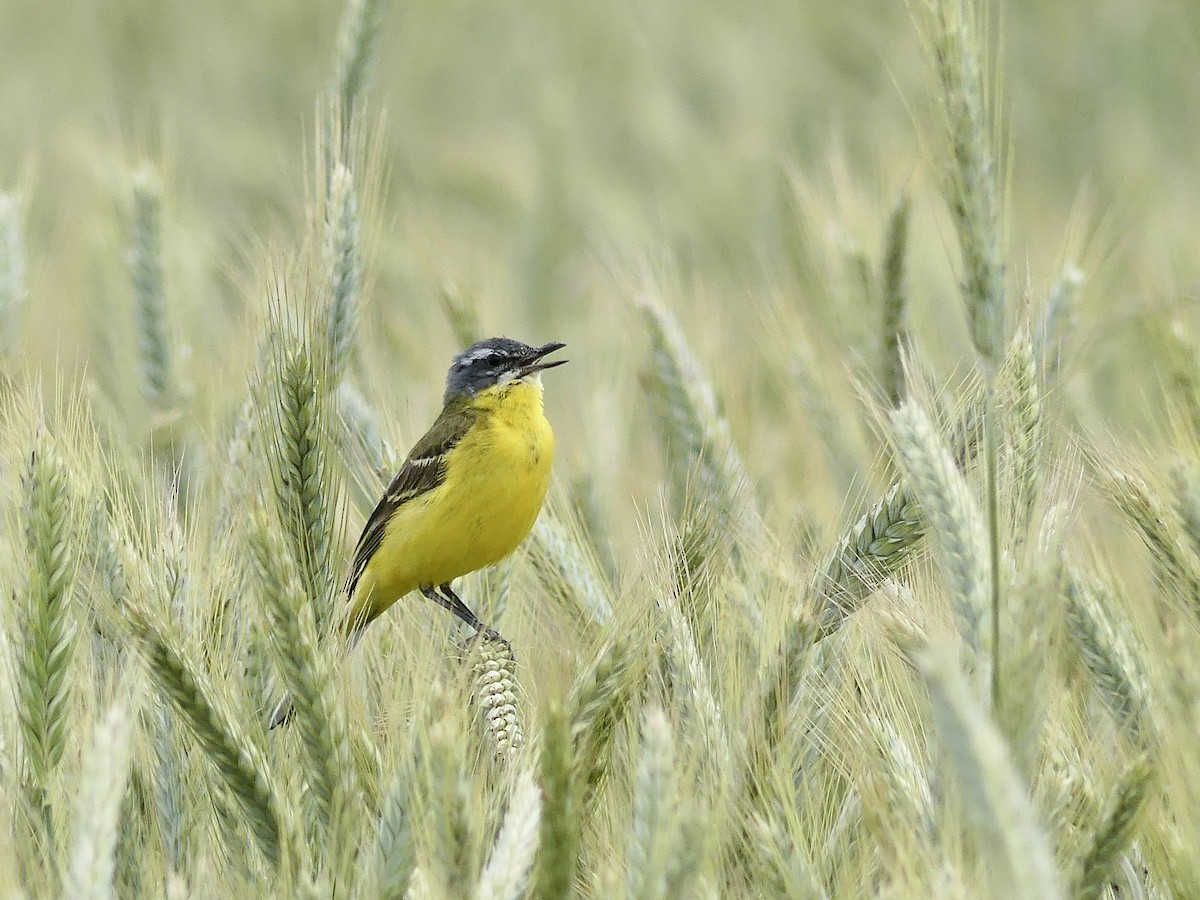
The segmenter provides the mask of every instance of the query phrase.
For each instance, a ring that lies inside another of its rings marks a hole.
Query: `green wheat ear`
[[[131,625],[154,683],[189,729],[232,796],[263,856],[272,867],[279,867],[287,856],[303,846],[293,827],[265,755],[236,722],[235,717],[181,635],[172,627],[141,609],[131,606],[128,610]]]
[[[71,600],[76,568],[75,536],[72,524],[75,512],[66,465],[47,432],[39,431],[29,457],[24,496],[29,564],[29,585],[25,600],[15,668],[18,718],[30,777],[24,780],[31,813],[37,815],[43,852],[53,853],[53,827],[48,796],[52,778],[62,761],[70,736],[75,668],[73,659],[77,619]]]
[[[542,804],[542,795],[533,773],[527,769],[517,777],[503,822],[473,895],[476,900],[518,900],[526,895],[526,888],[539,845]]]
[[[261,522],[250,536],[260,580],[260,591],[265,630],[270,638],[286,686],[296,708],[296,725],[301,737],[301,749],[305,757],[309,789],[324,842],[331,880],[347,876],[352,863],[352,847],[342,844],[354,834],[352,810],[359,809],[359,789],[344,708],[337,702],[328,654],[319,645],[312,603],[306,598],[301,579],[280,532]]]
[[[679,323],[660,301],[644,294],[638,301],[651,338],[651,392],[664,427],[663,439],[671,461],[671,471],[679,501],[688,495],[688,479],[694,470],[699,478],[698,491],[718,506],[723,524],[733,532],[743,534],[752,542],[762,527],[761,517],[752,493],[752,481],[733,439],[729,423],[718,409],[714,388],[689,346]]]
[[[345,376],[350,366],[355,347],[355,336],[360,312],[362,276],[358,199],[352,174],[344,164],[336,163],[332,173],[327,208],[325,258],[330,283],[328,321],[327,325],[329,364],[326,374],[333,384],[338,384]]]
[[[1092,900],[1103,897],[1125,853],[1129,850],[1149,800],[1155,777],[1155,767],[1149,757],[1141,756],[1134,760],[1123,774],[1107,804],[1102,821],[1091,838],[1088,849],[1080,865],[1080,872],[1074,884],[1075,896]]]
[[[531,560],[535,571],[548,591],[563,598],[587,614],[590,620],[601,626],[607,625],[613,617],[610,589],[603,574],[580,538],[571,532],[568,526],[546,511],[537,519],[529,536]]]
[[[419,715],[410,770],[413,774],[413,829],[428,865],[426,870],[439,891],[448,896],[467,896],[475,872],[476,829],[483,823],[472,814],[478,783],[472,778],[468,760],[469,742],[464,740],[462,730],[469,718],[463,714],[462,695],[457,691],[439,685],[427,696],[426,705]]]
[[[884,260],[880,279],[883,304],[880,377],[883,400],[890,408],[899,405],[904,393],[903,349],[907,342],[908,321],[908,302],[906,282],[907,254],[911,198],[905,191],[897,198],[889,219],[885,245]]]
[[[687,855],[683,852],[684,808],[672,729],[663,710],[648,706],[642,721],[642,746],[638,764],[633,816],[628,839],[627,897],[643,900],[662,900],[685,895],[684,884],[696,874],[687,868]]]
[[[1068,565],[1066,572],[1065,596],[1067,601],[1065,613],[1066,634],[1074,644],[1095,690],[1118,725],[1127,731],[1138,746],[1154,738],[1147,731],[1151,690],[1146,680],[1137,647],[1132,646],[1131,628],[1117,618],[1121,605],[1113,590],[1099,579]]]
[[[952,456],[923,409],[912,401],[907,401],[889,415],[896,449],[926,515],[939,553],[942,572],[963,638],[974,650],[982,647],[981,628],[991,576],[986,534],[982,514]]]
[[[568,711],[557,704],[546,711],[540,736],[539,782],[543,799],[539,840],[540,850],[534,867],[531,896],[537,900],[551,900],[571,896],[578,866],[581,837],[581,787],[571,739],[572,729]]]
[[[130,774],[132,716],[119,702],[95,726],[91,745],[85,756],[77,796],[75,828],[65,888],[66,896],[98,899],[117,896],[114,881],[116,845],[120,833],[119,818]]]
[[[934,723],[942,746],[963,797],[964,806],[978,833],[979,849],[987,856],[995,895],[1040,900],[1064,896],[1046,834],[1038,822],[1032,804],[998,729],[973,697],[976,692],[949,652],[938,652],[917,643],[904,648],[929,688]]]
[[[386,900],[402,900],[407,894],[416,864],[413,836],[412,792],[405,765],[397,767],[391,783],[384,794],[376,830],[374,862],[374,882],[380,897]]]
[[[971,340],[986,368],[994,373],[1000,362],[1005,338],[1006,308],[1005,271],[1002,243],[1000,169],[993,147],[993,110],[988,107],[984,68],[980,61],[978,11],[964,0],[927,0],[925,7],[926,25],[924,32],[939,87],[948,156],[944,174],[946,196],[962,254],[962,291]]]
[[[270,430],[261,436],[268,465],[267,475],[275,496],[279,519],[289,537],[291,557],[296,561],[305,595],[313,606],[317,631],[322,634],[331,626],[336,582],[332,552],[333,526],[337,497],[330,454],[332,422],[330,385],[308,343],[290,337],[281,326],[272,337],[272,360],[265,391],[267,407],[262,414]]]
[[[381,23],[384,5],[383,0],[347,0],[337,34],[334,58],[334,75],[333,92],[347,124],[362,101],[376,57],[376,43]]]
[[[164,270],[162,187],[159,174],[148,164],[135,172],[133,178],[133,213],[132,236],[128,259],[133,290],[140,387],[153,415],[160,419],[173,416],[185,392],[179,379],[177,353],[169,319]]]

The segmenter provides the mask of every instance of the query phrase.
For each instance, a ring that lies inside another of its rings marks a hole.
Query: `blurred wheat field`
[[[701,0],[629,4],[310,3],[106,4],[0,4],[0,549],[0,888],[9,897],[896,897],[1200,897],[1200,325],[1196,321],[1200,19],[1193,4],[1045,3],[995,10],[952,1],[732,6]],[[399,601],[347,656],[327,634],[360,526],[409,447],[436,415],[452,353],[489,334],[566,342],[571,363],[545,379],[558,450],[551,499],[514,557],[460,581],[459,594],[512,645],[472,637],[423,597]],[[270,705],[285,688],[296,701],[293,722],[269,731]]]

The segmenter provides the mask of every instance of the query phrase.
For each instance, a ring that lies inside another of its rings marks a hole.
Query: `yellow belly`
[[[470,572],[494,564],[512,552],[527,535],[539,513],[548,489],[554,445],[553,435],[542,411],[541,385],[517,383],[496,391],[494,396],[480,395],[476,404],[487,410],[449,456],[445,481],[436,488],[400,507],[389,522],[382,543],[359,579],[352,605],[352,620],[366,625],[402,596],[421,587],[444,584]]]

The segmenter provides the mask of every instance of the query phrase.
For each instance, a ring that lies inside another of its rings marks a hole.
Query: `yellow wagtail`
[[[478,632],[488,630],[450,587],[453,579],[498,562],[512,552],[526,536],[540,512],[549,484],[555,438],[543,410],[541,372],[567,361],[544,362],[544,357],[566,345],[555,342],[535,347],[508,338],[492,338],[473,345],[455,357],[448,374],[442,412],[430,429],[415,445],[364,526],[357,545],[345,591],[348,602],[341,622],[344,637],[351,647],[364,629],[396,601],[415,589],[450,611]],[[272,728],[290,716],[290,701],[285,697],[271,716]]]

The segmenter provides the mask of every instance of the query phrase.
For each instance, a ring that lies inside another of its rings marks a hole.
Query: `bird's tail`
[[[281,725],[288,723],[293,717],[295,710],[290,692],[285,692],[273,709],[268,724],[269,729],[273,729]]]

